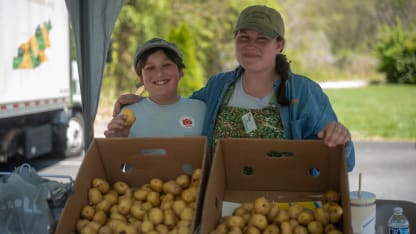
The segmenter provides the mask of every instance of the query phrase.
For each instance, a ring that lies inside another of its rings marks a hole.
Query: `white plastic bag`
[[[54,228],[59,218],[60,212],[64,205],[68,193],[72,191],[72,183],[66,184],[61,183],[44,179],[38,175],[34,169],[28,164],[23,164],[14,171],[9,176],[4,177],[0,185],[0,233],[5,234],[42,234],[53,233]]]

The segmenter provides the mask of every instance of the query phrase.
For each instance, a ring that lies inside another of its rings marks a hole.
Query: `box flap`
[[[339,184],[340,158],[343,154],[343,147],[329,148],[320,141],[311,140],[305,141],[250,139],[227,139],[227,141],[221,141],[222,151],[221,153],[227,156],[224,157],[228,190],[275,190],[291,192],[300,192],[305,191],[310,192],[334,189],[339,190]]]
[[[208,180],[203,208],[201,227],[201,233],[208,233],[213,230],[221,216],[223,201],[240,203],[254,200],[259,197],[264,196],[271,200],[278,202],[303,201],[312,201],[321,200],[323,193],[332,189],[341,192],[341,203],[344,211],[342,227],[344,233],[352,233],[349,200],[349,189],[344,146],[328,147],[320,140],[306,140],[298,141],[292,140],[227,138],[221,139],[217,145]]]
[[[66,203],[57,227],[55,233],[70,233],[75,230],[76,222],[79,217],[83,205],[87,204],[87,192],[91,185],[91,182],[94,177],[100,177],[105,179],[112,184],[117,181],[122,181],[127,183],[134,188],[149,182],[153,178],[159,178],[163,180],[172,179],[178,175],[184,173],[190,174],[195,168],[201,168],[203,172],[200,184],[205,185],[206,175],[208,172],[206,161],[207,140],[206,137],[167,137],[165,138],[97,138],[93,140],[84,158],[76,178],[75,185],[75,193],[70,196]],[[202,203],[202,199],[198,198],[196,213],[194,219],[197,223],[201,214]],[[199,194],[203,188],[200,185]]]

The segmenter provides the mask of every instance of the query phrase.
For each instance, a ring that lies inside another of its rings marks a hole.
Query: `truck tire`
[[[84,148],[84,122],[83,117],[81,113],[77,112],[72,115],[68,121],[68,125],[64,125],[60,126],[57,135],[58,140],[59,141],[55,142],[54,149],[55,153],[62,157],[67,157],[79,155],[83,152]]]

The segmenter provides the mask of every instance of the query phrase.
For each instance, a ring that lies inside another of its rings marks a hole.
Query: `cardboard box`
[[[174,137],[172,138],[123,138],[101,139],[94,139],[87,152],[77,175],[75,183],[75,193],[69,197],[63,211],[55,233],[60,234],[75,233],[76,221],[79,219],[82,206],[87,205],[87,191],[91,186],[91,182],[94,177],[100,177],[106,179],[111,184],[117,181],[123,181],[130,185],[130,187],[136,188],[148,182],[153,178],[159,178],[165,181],[169,179],[173,179],[180,174],[198,168],[203,168],[202,182],[207,178],[204,174],[207,171],[205,161],[207,146],[207,141],[206,137]],[[197,208],[195,213],[193,226],[196,226],[200,216],[200,208]],[[202,206],[202,199],[197,198],[198,207]]]
[[[247,139],[232,139],[221,139],[217,145],[209,176],[204,202],[200,233],[205,234],[215,229],[219,218],[223,216],[224,204],[233,203],[252,202],[257,198],[263,196],[277,202],[289,202],[319,200],[324,192],[333,189],[341,193],[341,205],[344,211],[342,225],[343,233],[352,233],[351,224],[348,177],[346,167],[346,161],[344,155],[344,147],[329,148],[320,141],[316,140],[299,141],[287,140]],[[319,175],[311,176],[311,171],[317,172],[319,169]]]

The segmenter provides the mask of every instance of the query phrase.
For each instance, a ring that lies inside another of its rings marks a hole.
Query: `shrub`
[[[392,83],[416,84],[416,33],[404,30],[399,22],[397,25],[392,27],[386,26],[382,36],[376,46],[377,56],[379,60],[378,71],[385,73],[387,82]]]

